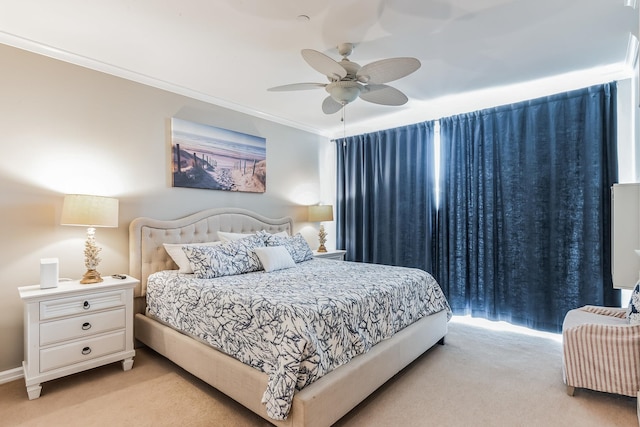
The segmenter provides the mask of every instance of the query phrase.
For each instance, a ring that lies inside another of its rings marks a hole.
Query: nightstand
[[[346,251],[347,250],[329,250],[326,252],[321,252],[313,251],[313,254],[314,258],[319,258],[330,259],[339,260],[343,261],[345,257]]]
[[[136,279],[128,276],[124,279],[104,277],[104,281],[96,284],[81,284],[77,281],[60,282],[56,288],[42,289],[37,285],[17,288],[24,303],[24,356],[23,367],[26,386],[30,400],[40,397],[41,383],[117,361],[122,361],[122,368],[126,371],[132,368],[135,355],[133,333],[133,289],[140,282]]]

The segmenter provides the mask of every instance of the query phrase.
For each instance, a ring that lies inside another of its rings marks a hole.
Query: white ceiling
[[[633,0],[194,0],[0,0],[0,42],[172,91],[331,137],[367,132],[608,81],[630,77],[637,46],[631,34],[638,35],[638,11]],[[411,100],[402,107],[379,106],[359,99],[346,107],[346,127],[341,121],[341,114],[325,115],[320,106],[327,93],[322,89],[294,92],[267,92],[268,87],[301,82],[327,83],[326,78],[311,68],[300,55],[301,48],[316,49],[339,61],[335,46],[343,41],[357,44],[350,59],[362,65],[384,58],[400,56],[417,57],[423,65],[417,72],[389,84],[404,92]],[[297,18],[307,14],[309,21]]]

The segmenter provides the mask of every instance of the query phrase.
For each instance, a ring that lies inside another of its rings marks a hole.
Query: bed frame
[[[267,375],[201,342],[191,338],[144,315],[147,276],[157,271],[177,268],[164,249],[162,243],[192,243],[218,240],[217,231],[248,233],[263,230],[271,232],[286,231],[293,234],[293,222],[291,218],[271,219],[247,210],[229,208],[205,210],[180,219],[167,221],[148,218],[137,218],[130,223],[130,275],[141,280],[136,292],[135,338],[141,342],[230,397],[276,426],[309,427],[329,426],[338,420],[389,379],[438,342],[443,344],[447,329],[447,314],[443,311],[424,318],[402,330],[391,338],[377,344],[368,352],[329,373],[297,393],[294,397],[288,418],[281,422],[268,417],[261,399],[267,387]]]

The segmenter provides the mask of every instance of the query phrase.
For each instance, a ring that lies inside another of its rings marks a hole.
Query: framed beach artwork
[[[181,187],[246,192],[264,193],[266,189],[266,139],[251,135],[178,119],[172,117],[171,125],[172,179],[173,187]]]

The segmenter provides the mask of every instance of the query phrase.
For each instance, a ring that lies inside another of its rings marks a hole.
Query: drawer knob
[[[91,348],[87,346],[82,349],[82,353],[83,355],[87,355],[91,353]]]
[[[88,301],[84,301],[83,306],[84,309],[86,310],[90,309],[90,303]]]
[[[82,330],[87,330],[91,329],[91,324],[88,322],[84,322],[82,326]]]

